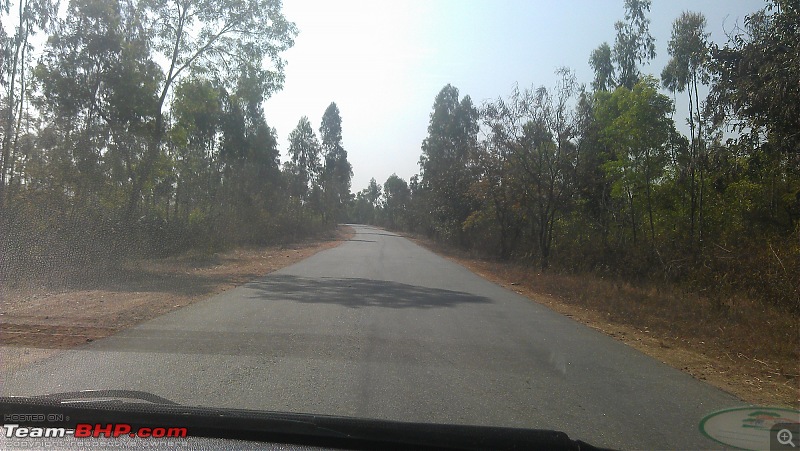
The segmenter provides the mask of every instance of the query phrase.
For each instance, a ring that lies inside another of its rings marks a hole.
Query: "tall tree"
[[[387,224],[390,228],[405,228],[407,225],[407,211],[411,193],[406,181],[394,174],[387,178],[383,186],[384,206]]]
[[[473,180],[470,165],[471,155],[477,147],[478,119],[479,115],[469,96],[464,96],[460,101],[458,89],[448,84],[436,95],[428,129],[428,135],[422,143],[422,155],[420,159],[422,189],[430,191],[429,205],[431,218],[437,233],[446,239],[460,241],[462,237],[462,225],[471,212],[471,199],[468,192]]]
[[[646,17],[651,5],[651,0],[625,0],[625,20],[616,22],[615,27],[617,33],[613,50],[613,58],[617,66],[618,84],[631,90],[640,78],[640,72],[637,65],[647,62],[655,57],[655,41],[649,31],[650,19]]]
[[[183,77],[192,72],[207,73],[225,86],[233,89],[241,73],[253,73],[263,93],[267,95],[282,85],[284,63],[279,54],[292,46],[296,28],[282,16],[280,0],[247,0],[243,1],[193,0],[157,0],[140,6],[153,8],[148,13],[142,12],[141,22],[157,38],[153,48],[159,52],[159,61],[165,61],[164,76],[159,90],[158,101],[153,112],[154,120],[150,142],[142,158],[142,162],[133,181],[127,209],[129,217],[134,214],[141,197],[141,191],[151,176],[151,171],[159,156],[165,132],[163,107],[174,85]],[[270,61],[273,66],[268,68],[264,66],[264,61]]]
[[[788,0],[769,0],[766,8],[747,17],[743,32],[732,37],[731,42],[721,47],[712,45],[712,61],[713,85],[710,95],[709,107],[714,114],[712,118],[717,125],[727,120],[736,126],[745,139],[751,139],[761,133],[765,133],[773,151],[798,153],[800,148],[800,92],[796,67],[800,67],[800,28],[796,27],[800,19],[800,7],[796,2]]]
[[[701,13],[685,12],[673,22],[672,35],[668,45],[668,51],[671,58],[661,75],[662,85],[672,92],[687,92],[689,103],[690,150],[688,172],[690,199],[690,240],[694,244],[696,228],[699,232],[699,243],[703,242],[703,203],[705,182],[704,178],[705,170],[704,146],[702,130],[703,119],[700,113],[699,85],[708,83],[709,79],[707,68],[709,54],[708,41],[709,33],[705,32],[706,18]],[[698,174],[699,174],[699,185],[696,180]],[[699,221],[699,227],[695,226]]]
[[[171,107],[173,122],[170,135],[176,171],[175,202],[174,209],[183,221],[188,222],[190,214],[194,211],[208,211],[211,197],[219,184],[217,165],[214,163],[217,153],[219,126],[223,111],[219,90],[210,81],[201,79],[185,79],[180,82],[176,88]]]
[[[0,105],[3,115],[0,125],[2,132],[2,139],[0,139],[0,212],[5,204],[5,189],[13,176],[15,156],[18,146],[28,90],[29,75],[33,48],[31,39],[37,32],[48,29],[56,18],[59,1],[49,0],[17,0],[16,22],[13,35],[7,36],[4,27],[1,35],[2,39],[0,53],[0,69],[2,76],[0,83],[4,89]],[[9,16],[11,1],[3,1],[0,5],[0,17]],[[0,20],[0,29],[4,21]]]
[[[320,169],[320,144],[308,118],[304,115],[299,121],[297,127],[289,134],[289,155],[295,180],[292,194],[300,198],[305,201],[309,200],[313,191],[319,182],[318,177]]]
[[[323,115],[320,128],[321,148],[324,160],[324,165],[322,177],[323,189],[326,200],[326,207],[331,213],[329,220],[335,220],[341,217],[345,203],[350,198],[350,185],[352,174],[352,167],[347,158],[347,153],[342,144],[342,121],[338,107],[333,101],[326,109]]]
[[[649,31],[650,19],[646,16],[650,8],[651,0],[625,0],[624,5],[625,12],[624,21],[617,21],[614,26],[616,31],[616,35],[613,49],[605,42],[591,52],[589,63],[595,74],[592,86],[595,91],[610,91],[619,86],[623,86],[631,89],[639,81],[641,74],[638,65],[645,63],[655,57],[655,41]]]
[[[110,177],[116,191],[123,192],[133,178],[150,125],[160,73],[156,64],[151,60],[147,40],[133,24],[135,12],[116,1],[102,0],[73,0],[69,6],[67,17],[58,23],[49,39],[34,73],[40,94],[35,100],[50,131],[59,137],[49,152],[50,160],[62,167],[57,172],[65,176],[60,181],[79,198],[88,193],[99,194]]]
[[[612,90],[616,87],[615,72],[614,66],[612,60],[612,50],[606,41],[593,51],[590,58],[590,65],[594,71],[595,75],[594,79],[592,83],[592,88],[596,91],[607,91]]]
[[[564,67],[557,71],[560,80],[554,97],[544,86],[534,90],[515,91],[507,101],[501,99],[486,106],[482,113],[486,125],[491,132],[489,149],[493,149],[495,154],[492,159],[501,164],[510,164],[507,169],[500,168],[503,179],[489,183],[494,198],[497,217],[501,227],[514,226],[519,204],[527,221],[533,246],[533,252],[543,270],[549,266],[557,219],[570,208],[569,201],[572,196],[576,150],[573,140],[575,131],[575,118],[571,111],[571,100],[577,92],[577,84],[573,73]],[[501,242],[507,246],[509,237],[501,237]],[[504,191],[508,189],[519,190],[519,194]],[[511,172],[514,166],[521,168],[520,172]]]
[[[651,245],[655,240],[655,223],[653,211],[653,188],[655,183],[661,176],[665,162],[666,149],[674,126],[669,115],[672,110],[672,101],[658,92],[656,79],[646,76],[630,90],[624,87],[619,87],[612,93],[600,93],[597,99],[596,113],[602,126],[602,136],[608,146],[614,149],[615,158],[605,163],[604,168],[614,179],[612,195],[622,200],[627,207],[628,216],[634,245],[637,241],[640,204],[638,194],[644,191],[645,198],[644,207],[648,224]]]
[[[374,177],[370,179],[368,186],[364,191],[365,198],[367,199],[374,209],[376,209],[380,206],[380,202],[382,193],[381,185],[378,184]]]
[[[797,69],[800,65],[800,6],[792,0],[770,0],[763,9],[746,17],[744,30],[722,47],[713,44],[711,65],[712,85],[707,102],[708,114],[715,127],[731,125],[739,134],[735,147],[744,150],[743,161],[751,174],[751,183],[762,186],[765,193],[762,210],[758,215],[763,226],[780,230],[794,230],[800,215],[800,77]]]

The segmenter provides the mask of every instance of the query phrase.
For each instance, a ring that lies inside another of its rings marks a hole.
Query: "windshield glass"
[[[781,406],[792,420],[800,403],[800,118],[800,32],[800,9],[790,0],[707,2],[638,0],[554,2],[505,1],[107,0],[12,0],[1,7],[0,178],[0,396],[32,396],[86,390],[131,390],[186,406],[320,414],[411,422],[557,430],[593,445],[617,448],[704,448],[727,445],[706,415],[745,406]],[[767,434],[777,418],[757,411],[739,422]]]

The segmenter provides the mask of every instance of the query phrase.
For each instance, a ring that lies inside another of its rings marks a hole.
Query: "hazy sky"
[[[522,87],[555,85],[555,69],[563,65],[575,70],[579,83],[590,84],[593,74],[587,62],[591,51],[604,41],[614,44],[614,22],[623,18],[623,0],[324,0],[284,0],[284,13],[300,30],[294,47],[283,55],[287,61],[285,88],[264,103],[268,123],[276,128],[284,158],[288,145],[287,137],[302,116],[307,115],[317,131],[323,112],[332,100],[338,104],[343,122],[343,143],[354,170],[352,192],[361,191],[373,176],[381,185],[393,172],[406,180],[417,173],[421,141],[426,137],[429,117],[435,96],[448,82],[458,88],[462,96],[468,93],[475,104],[509,94],[516,82]],[[656,39],[657,57],[644,71],[658,76],[668,59],[667,48],[673,20],[686,10],[705,13],[712,41],[725,42],[725,30],[731,31],[746,15],[765,6],[762,0],[654,0],[650,11],[651,33]],[[684,116],[684,103],[679,103],[675,121]]]

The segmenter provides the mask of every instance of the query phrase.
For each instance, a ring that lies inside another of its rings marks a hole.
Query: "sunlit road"
[[[166,315],[119,334],[7,374],[2,395],[28,395],[87,389],[132,389],[150,392],[183,404],[344,415],[408,421],[490,425],[555,429],[594,445],[627,448],[707,448],[715,445],[698,432],[698,422],[707,412],[743,404],[735,398],[664,365],[608,337],[489,282],[395,234],[364,226],[354,226],[357,232],[350,241],[246,285]]]

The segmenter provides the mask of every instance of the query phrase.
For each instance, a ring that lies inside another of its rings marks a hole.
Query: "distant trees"
[[[381,211],[382,207],[382,193],[381,186],[373,177],[366,188],[357,193],[353,201],[351,202],[347,211],[347,215],[350,220],[359,223],[368,223],[375,224],[383,222]]]
[[[394,174],[392,174],[386,181],[383,186],[383,193],[384,201],[383,208],[385,212],[386,225],[391,228],[407,229],[410,226],[408,214],[408,210],[411,199],[411,192],[406,181]]]
[[[374,209],[380,207],[381,203],[382,190],[381,187],[374,178],[371,178],[368,186],[363,192],[366,199],[371,205]]]
[[[284,171],[289,177],[289,192],[296,201],[293,208],[298,212],[307,211],[319,216],[320,225],[331,226],[346,216],[346,205],[351,200],[350,183],[352,175],[352,167],[347,158],[347,153],[342,144],[342,123],[338,107],[332,102],[323,115],[320,128],[321,143],[318,139],[307,116],[302,117],[294,131],[289,136],[289,152],[290,160],[284,165]],[[312,221],[313,217],[306,217],[306,221]]]

